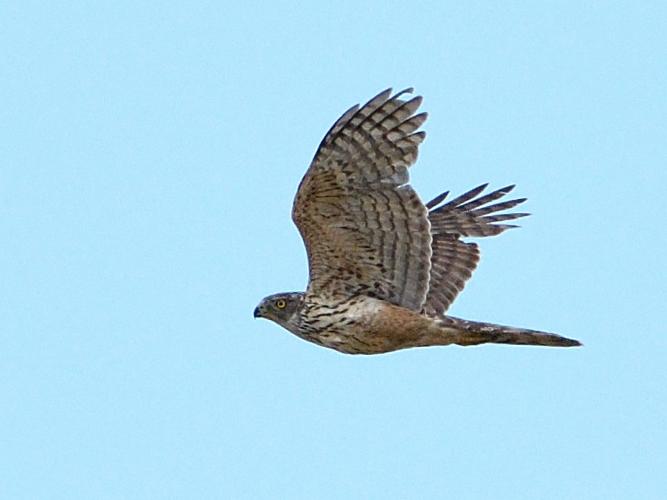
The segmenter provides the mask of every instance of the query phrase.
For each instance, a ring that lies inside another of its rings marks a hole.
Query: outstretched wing
[[[463,236],[478,237],[496,235],[506,230],[517,226],[509,224],[498,224],[504,221],[512,220],[529,215],[528,213],[510,213],[501,214],[497,212],[508,210],[525,201],[524,198],[489,204],[509,193],[514,187],[513,185],[502,188],[483,196],[478,197],[488,185],[483,184],[440,206],[449,193],[441,194],[426,205],[430,210],[428,215],[433,236],[432,249],[432,263],[429,289],[423,311],[427,315],[443,315],[471,276],[479,260],[479,250],[477,244],[464,242],[459,239]]]
[[[343,299],[357,293],[365,293],[417,311],[422,309],[428,289],[432,242],[426,208],[409,184],[408,168],[416,161],[419,145],[425,137],[424,131],[417,131],[427,117],[426,113],[415,114],[421,102],[421,96],[406,100],[400,98],[413,89],[407,89],[392,96],[390,88],[375,97],[362,107],[354,106],[335,123],[323,139],[313,160],[300,185],[294,201],[292,215],[305,243],[309,264],[309,283],[307,293]]]

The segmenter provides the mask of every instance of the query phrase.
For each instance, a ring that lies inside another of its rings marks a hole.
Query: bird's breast
[[[313,307],[306,307],[302,316],[302,327],[299,336],[314,343],[346,353],[373,354],[416,346],[425,329],[429,327],[431,320],[413,311],[370,297],[354,297],[354,298],[336,303],[320,303]]]

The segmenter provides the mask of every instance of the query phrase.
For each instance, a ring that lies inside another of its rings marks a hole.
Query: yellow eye
[[[285,300],[283,299],[278,299],[277,301],[276,299],[275,306],[279,309],[283,309],[285,308],[287,304]]]

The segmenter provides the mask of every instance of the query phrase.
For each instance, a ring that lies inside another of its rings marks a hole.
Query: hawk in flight
[[[305,292],[278,293],[264,298],[254,311],[254,317],[262,317],[273,321],[305,340],[348,354],[375,354],[415,347],[456,344],[464,346],[491,343],[568,347],[581,345],[578,341],[551,333],[460,319],[444,314],[476,267],[479,257],[478,244],[461,241],[461,237],[481,237],[495,235],[515,226],[503,223],[529,214],[523,213],[501,213],[525,201],[521,199],[495,202],[512,191],[513,185],[482,195],[484,184],[446,202],[447,191],[425,205],[409,183],[408,168],[417,160],[418,148],[426,133],[418,130],[427,118],[427,113],[417,113],[422,97],[405,98],[413,89],[407,89],[394,95],[387,89],[362,106],[354,105],[338,119],[324,137],[299,187],[293,204],[292,217],[305,243],[309,266],[309,282]]]

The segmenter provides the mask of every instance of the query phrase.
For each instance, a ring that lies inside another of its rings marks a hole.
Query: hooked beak
[[[259,306],[258,306],[254,309],[253,316],[255,318],[257,318],[262,317],[261,312]]]

